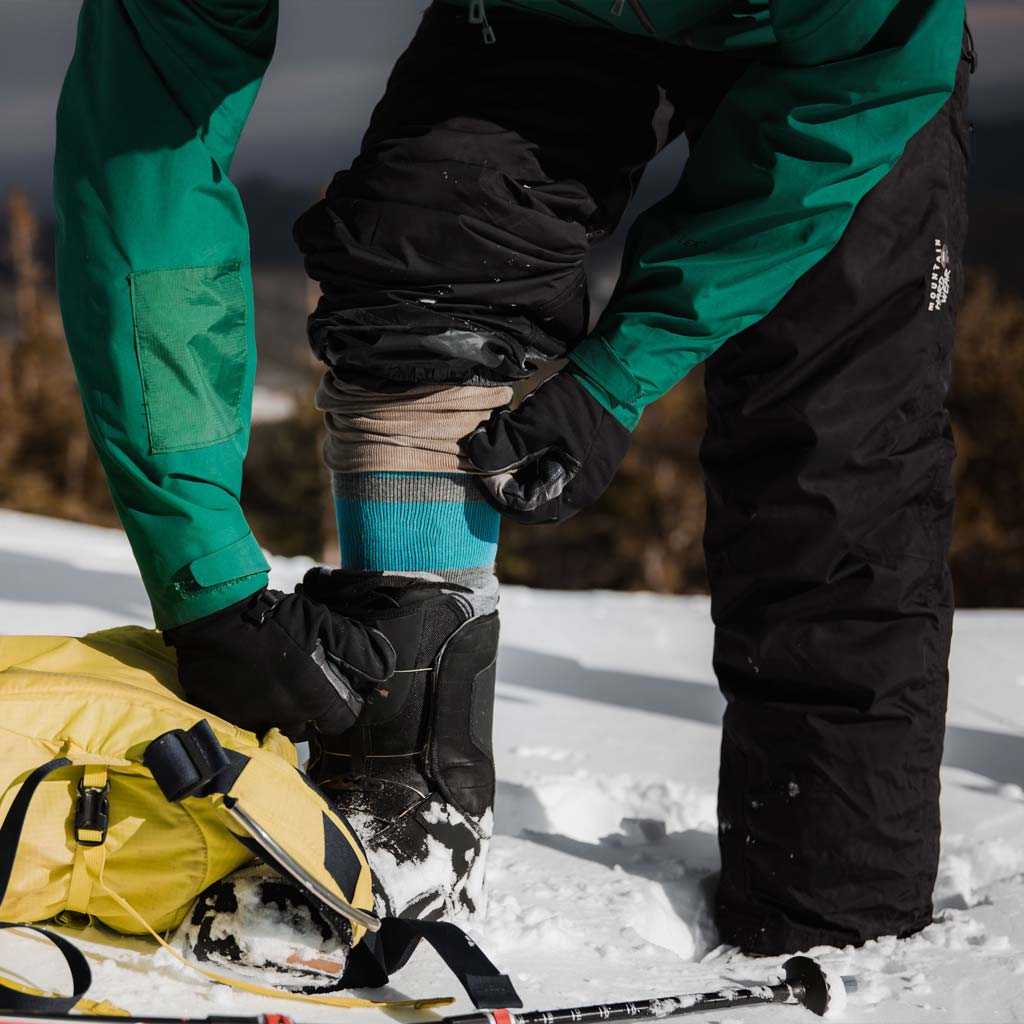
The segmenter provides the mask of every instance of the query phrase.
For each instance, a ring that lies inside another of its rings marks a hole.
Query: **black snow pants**
[[[798,281],[768,318],[726,343],[706,364],[708,427],[702,453],[709,502],[705,545],[716,633],[714,664],[728,704],[724,725],[719,805],[722,870],[716,909],[721,938],[753,952],[772,953],[914,932],[929,923],[939,841],[939,786],[953,599],[946,559],[952,516],[952,438],[945,409],[966,222],[966,58],[950,101],[911,141],[895,169],[862,201],[837,248]],[[503,383],[527,376],[546,361],[564,356],[587,331],[588,307],[583,261],[590,246],[615,229],[646,162],[681,131],[698,145],[701,127],[744,67],[742,61],[599,29],[588,30],[501,9],[491,16],[498,42],[486,47],[461,8],[435,5],[395,69],[353,167],[336,175],[323,200],[300,218],[294,234],[324,295],[309,324],[313,350],[343,378],[386,390],[428,381]]]

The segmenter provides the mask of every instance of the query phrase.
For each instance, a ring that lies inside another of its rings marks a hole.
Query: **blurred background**
[[[319,371],[305,345],[305,315],[314,299],[291,239],[291,223],[316,198],[333,173],[350,162],[391,65],[413,32],[426,0],[282,0],[278,50],[242,140],[231,174],[244,198],[251,225],[260,359],[252,436],[242,501],[259,541],[276,553],[337,561],[329,485],[319,457],[321,427],[311,399]],[[1024,269],[1024,0],[968,0],[968,11],[981,63],[972,83],[973,142],[967,280],[950,402],[959,450],[956,471],[959,500],[952,561],[960,606],[1024,606]],[[0,506],[107,525],[118,524],[86,433],[54,294],[51,182],[55,108],[63,74],[73,49],[78,0],[0,0],[0,410]],[[545,587],[638,589],[699,593],[706,587],[701,546],[705,497],[697,454],[705,419],[699,370],[647,411],[616,484],[596,508],[555,530],[504,527],[499,565],[504,580]],[[685,143],[672,145],[647,171],[630,216],[673,187],[686,157]],[[614,282],[623,231],[596,253],[591,270],[596,307],[607,297]]]

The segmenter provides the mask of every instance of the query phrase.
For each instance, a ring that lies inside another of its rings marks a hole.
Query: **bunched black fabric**
[[[233,723],[261,734],[274,725],[295,741],[310,737],[314,729],[329,736],[343,733],[353,725],[363,707],[362,693],[370,686],[387,681],[394,669],[394,651],[384,636],[329,609],[304,595],[264,590],[221,611],[165,632],[165,642],[176,647],[179,679],[188,701]]]
[[[572,25],[504,8],[492,12],[497,41],[486,47],[461,6],[437,2],[428,9],[416,37],[395,66],[353,166],[336,174],[322,200],[299,218],[293,231],[310,274],[324,293],[308,324],[312,350],[343,380],[381,391],[419,383],[506,383],[528,377],[544,365],[565,356],[588,330],[589,304],[585,258],[592,244],[614,231],[646,163],[691,119],[707,118],[724,89],[745,65],[738,60],[691,51],[684,60],[677,45]]]
[[[474,468],[485,475],[480,479],[490,503],[505,516],[526,525],[564,521],[598,499],[606,491],[629,447],[629,433],[570,373],[562,372],[547,381],[515,410],[496,410],[488,421],[462,441],[463,451]]]

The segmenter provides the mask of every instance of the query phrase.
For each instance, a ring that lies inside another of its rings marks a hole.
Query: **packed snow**
[[[717,866],[715,794],[721,701],[711,670],[712,633],[707,599],[640,594],[543,592],[509,587],[502,592],[503,643],[499,669],[496,746],[500,782],[485,912],[468,925],[482,946],[513,978],[529,1008],[689,993],[736,984],[764,984],[782,960],[740,959],[719,948],[708,910],[708,880]],[[1024,611],[964,611],[957,614],[953,648],[951,709],[943,774],[944,839],[934,924],[910,940],[881,939],[861,949],[812,951],[832,972],[858,977],[843,1020],[959,1022],[1021,1019],[1024,990]],[[78,634],[129,622],[151,624],[149,608],[124,537],[119,532],[0,511],[0,632]],[[380,1011],[328,1009],[246,995],[198,977],[149,942],[94,929],[67,933],[87,951],[95,976],[91,996],[139,1014],[287,1013],[301,1021],[350,1019],[356,1024],[385,1019]],[[366,994],[376,999],[460,995],[452,1013],[470,1009],[452,977],[429,950],[421,948],[388,990]],[[7,975],[58,989],[65,979],[56,957],[26,933],[0,935],[0,963]],[[778,1005],[712,1013],[712,1020],[794,1022],[814,1019],[804,1008]],[[272,559],[274,585],[288,589],[310,563],[302,559]],[[430,1020],[430,1011],[390,1013],[400,1021]]]

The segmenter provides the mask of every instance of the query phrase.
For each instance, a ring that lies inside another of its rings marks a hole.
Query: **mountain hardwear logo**
[[[950,259],[948,247],[940,238],[934,240],[935,255],[930,279],[928,311],[940,311],[946,304],[949,298],[951,274]]]

